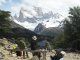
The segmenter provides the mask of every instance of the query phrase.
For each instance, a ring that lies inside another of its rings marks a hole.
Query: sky
[[[36,14],[34,10],[34,7],[41,7],[44,13],[50,11],[51,11],[62,14],[63,16],[67,16],[68,12],[69,12],[69,8],[75,6],[80,6],[80,0],[0,0],[0,9],[3,10],[10,11],[13,16],[16,12],[17,15],[22,7],[24,9],[35,15]]]

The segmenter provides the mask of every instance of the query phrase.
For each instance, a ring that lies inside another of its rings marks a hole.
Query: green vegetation
[[[69,20],[67,19],[66,21],[65,19],[64,29],[65,41],[66,47],[71,47],[69,48],[80,50],[80,7],[72,7],[74,8],[70,8],[70,13],[69,11],[70,16],[69,16]]]
[[[62,32],[62,33],[58,35],[54,38],[52,43],[54,48],[70,48],[75,51],[76,50],[80,50],[80,7],[72,7],[74,8],[70,8],[69,14],[71,15],[67,17],[69,18],[67,19],[65,19],[63,23],[64,24],[63,29],[64,27],[64,32]]]
[[[64,33],[62,33],[60,34],[54,38],[54,40],[52,42],[53,48],[64,48]]]
[[[3,33],[8,33],[10,30],[10,12],[8,11],[4,11],[0,10],[0,34]]]
[[[19,48],[22,49],[26,49],[24,48],[28,47],[29,43],[27,37],[26,39],[22,37],[16,39],[16,43],[17,43]]]

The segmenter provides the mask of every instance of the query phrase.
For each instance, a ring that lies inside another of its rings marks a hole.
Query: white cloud
[[[10,2],[12,0],[0,0],[0,6],[7,2]]]
[[[34,10],[33,7],[41,7],[43,10],[43,12],[54,11],[52,12],[57,12],[64,15],[67,15],[69,8],[70,7],[71,7],[75,6],[80,5],[80,0],[22,0],[22,2],[20,3],[14,4],[11,8],[12,10],[11,11],[15,13],[19,13],[19,11],[21,8],[22,7],[25,9],[29,12],[33,14],[36,12]]]
[[[0,0],[0,6],[7,1],[5,0]]]

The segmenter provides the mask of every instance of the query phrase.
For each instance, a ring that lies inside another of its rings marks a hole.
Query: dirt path
[[[67,53],[65,57],[64,56],[64,60],[80,60],[80,54],[74,53]]]
[[[80,54],[76,53],[66,53],[65,57],[64,55],[64,60],[80,60]],[[50,55],[52,54],[48,53],[47,54],[46,60],[51,60],[50,57]],[[54,54],[53,53],[53,55],[54,55]]]

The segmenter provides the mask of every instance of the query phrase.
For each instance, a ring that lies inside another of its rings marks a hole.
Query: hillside
[[[43,30],[40,34],[43,35],[55,37],[56,36],[62,32],[64,31],[60,28],[58,27],[49,27],[51,28],[47,28]]]
[[[6,32],[1,31],[0,33],[0,37],[12,38],[15,37],[26,37],[34,35],[36,35],[36,33],[34,33],[34,32],[30,30],[25,28],[22,26],[18,24],[13,21],[10,21],[10,27],[9,32],[6,33]]]

